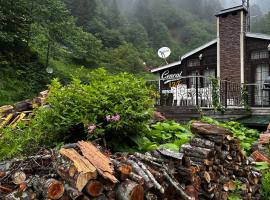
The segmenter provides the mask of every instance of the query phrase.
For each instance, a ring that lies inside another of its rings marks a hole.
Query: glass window
[[[198,72],[199,71],[193,71],[188,75],[192,77],[189,78],[189,87],[191,88],[195,88],[196,86],[196,77],[200,75]],[[198,86],[199,88],[201,84],[200,83],[200,78],[198,78]]]
[[[190,67],[200,66],[200,60],[198,59],[191,59],[193,60],[189,60],[187,64],[189,68]]]
[[[204,76],[203,81],[204,79],[203,83],[204,81],[204,87],[207,87],[211,82],[211,78],[215,77],[215,69],[206,69],[208,70],[204,70]]]
[[[255,60],[256,59],[264,59],[269,57],[269,53],[266,49],[265,51],[255,51],[251,53],[251,59]]]
[[[259,65],[256,67],[255,80],[256,85],[255,88],[255,104],[258,105],[268,105],[269,103],[269,92],[264,90],[263,91],[263,86],[264,82],[267,78],[269,75],[269,65],[265,64],[261,64],[263,65]]]

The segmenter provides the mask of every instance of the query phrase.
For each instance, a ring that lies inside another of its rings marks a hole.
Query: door
[[[269,65],[267,64],[261,64],[256,67],[255,80],[256,85],[255,86],[255,105],[261,105],[261,106],[265,105],[269,105],[269,91],[263,90],[263,86],[264,82],[267,78],[269,75]]]

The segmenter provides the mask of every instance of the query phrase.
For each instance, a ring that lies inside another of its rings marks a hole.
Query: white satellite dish
[[[161,58],[165,59],[169,57],[171,53],[171,50],[167,47],[163,47],[159,49],[158,52],[158,56]]]
[[[48,74],[52,74],[54,72],[53,68],[49,67],[48,68],[47,66],[46,71]]]

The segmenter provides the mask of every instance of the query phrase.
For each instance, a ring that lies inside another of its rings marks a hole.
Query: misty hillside
[[[34,0],[15,0],[13,1],[0,1],[0,45],[2,49],[0,53],[0,104],[17,101],[28,97],[32,97],[49,83],[50,79],[57,77],[65,83],[74,75],[82,71],[78,70],[82,66],[87,70],[103,67],[112,73],[127,72],[149,79],[155,78],[148,70],[154,67],[163,65],[164,61],[157,56],[157,51],[160,47],[167,46],[173,51],[167,62],[177,61],[181,55],[215,38],[216,34],[216,25],[215,14],[221,9],[229,6],[228,2],[241,4],[241,0],[237,1],[205,0]],[[269,16],[264,14],[269,7],[268,0],[257,0],[256,4],[252,3],[251,12],[252,30],[265,33],[270,33]]]

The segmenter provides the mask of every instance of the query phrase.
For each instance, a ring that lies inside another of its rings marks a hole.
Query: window
[[[269,58],[269,53],[266,49],[265,51],[255,51],[251,53],[251,59],[253,60],[260,59],[264,59]]]
[[[187,64],[189,68],[190,67],[200,66],[200,60],[198,59],[191,59],[193,60],[189,60]]]
[[[203,80],[204,86],[205,87],[209,86],[211,82],[211,78],[215,78],[215,69],[206,69],[208,70],[204,70],[204,76]]]
[[[195,76],[199,76],[200,75],[198,71],[193,71],[188,75],[192,77],[189,78],[189,88],[195,88],[196,87],[196,77],[197,79],[198,81],[198,86],[199,88],[201,84],[200,83],[200,78],[198,78]]]
[[[263,65],[259,65],[256,67],[255,80],[256,85],[255,88],[255,105],[268,105],[269,103],[269,92],[264,90],[263,89],[263,84],[265,80],[266,80],[269,75],[269,66],[266,64],[261,64]]]

